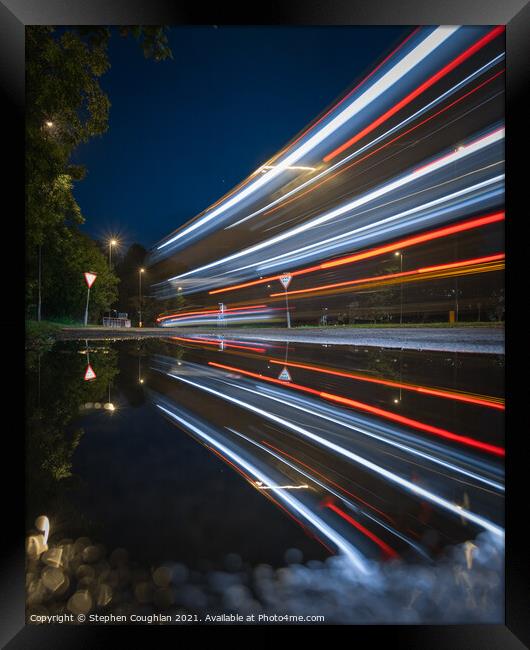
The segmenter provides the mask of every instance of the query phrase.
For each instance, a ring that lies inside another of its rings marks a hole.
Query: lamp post
[[[400,325],[402,325],[403,307],[403,282],[401,278],[400,287]],[[403,271],[403,253],[400,251],[396,251],[394,256],[399,256],[400,260],[400,273],[404,272]]]
[[[109,240],[109,269],[113,268],[112,267],[112,248],[118,245],[118,241],[113,238]]]
[[[141,329],[142,325],[142,275],[145,271],[145,269],[140,267],[138,276],[139,278],[139,326]]]

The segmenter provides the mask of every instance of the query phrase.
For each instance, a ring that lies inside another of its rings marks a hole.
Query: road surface
[[[351,345],[403,349],[492,354],[504,354],[504,329],[496,327],[410,328],[367,328],[330,327],[326,328],[293,328],[289,330],[282,328],[143,328],[118,329],[100,328],[64,328],[59,335],[61,340],[115,338],[156,337],[181,336],[185,337],[206,336],[221,336],[232,339],[266,341],[287,341],[328,345]]]

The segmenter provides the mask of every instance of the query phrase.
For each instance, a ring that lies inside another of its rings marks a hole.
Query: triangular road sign
[[[84,275],[88,288],[92,288],[91,287],[94,283],[97,277],[97,273],[91,272],[85,272]]]
[[[292,275],[288,273],[284,273],[279,278],[281,283],[286,290],[291,281],[292,277]]]
[[[85,382],[86,381],[90,381],[96,379],[96,374],[93,369],[89,363],[87,366],[84,377]]]
[[[287,368],[285,366],[282,371],[280,373],[278,377],[279,380],[286,381],[291,381],[291,377],[289,372]]]

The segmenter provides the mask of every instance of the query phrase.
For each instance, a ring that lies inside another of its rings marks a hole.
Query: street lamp
[[[145,271],[145,269],[144,268],[140,268],[138,278],[139,276],[139,326],[141,329],[142,325],[142,285],[141,281],[142,279],[142,275]]]
[[[48,128],[53,128],[54,125],[53,121],[49,120],[45,121],[45,126]]]
[[[401,278],[400,287],[400,325],[402,325],[403,307],[403,282]],[[404,272],[403,271],[403,253],[399,251],[395,251],[395,256],[399,256],[400,260],[400,273]]]
[[[111,264],[112,258],[112,248],[118,246],[118,242],[115,238],[111,238],[108,243],[109,245],[109,268],[112,268]]]

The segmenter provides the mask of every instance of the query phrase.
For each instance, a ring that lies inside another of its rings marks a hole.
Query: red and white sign
[[[91,288],[91,287],[94,283],[97,277],[97,274],[92,272],[85,272],[84,274],[85,280],[89,289]]]
[[[278,379],[282,381],[292,381],[291,378],[290,374],[287,368],[284,366],[283,370],[279,373]]]
[[[288,273],[286,273],[281,275],[279,279],[285,290],[288,287],[292,279],[292,275]]]
[[[87,366],[84,377],[85,382],[86,381],[90,381],[96,379],[96,374],[93,369],[89,363]]]

